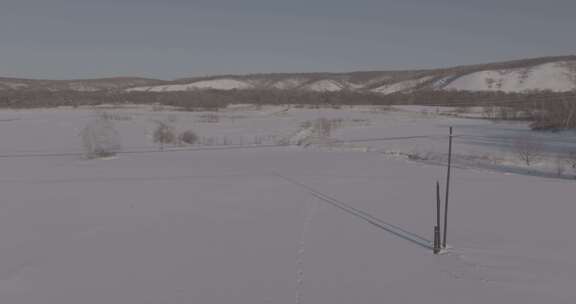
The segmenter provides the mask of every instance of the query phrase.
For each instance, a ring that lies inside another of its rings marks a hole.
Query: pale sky
[[[545,56],[576,54],[576,1],[572,0],[348,0],[199,0],[0,0],[0,76],[11,77],[61,79],[121,76],[137,76],[167,79],[228,73],[344,71],[428,68]]]

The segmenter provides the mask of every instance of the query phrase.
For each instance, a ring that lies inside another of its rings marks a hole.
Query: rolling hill
[[[66,90],[83,91],[117,90],[137,86],[145,86],[158,85],[164,83],[164,81],[159,80],[135,77],[118,77],[114,78],[89,79],[67,80],[41,80],[31,79],[9,78],[0,78],[0,90],[39,90],[62,91]]]
[[[296,89],[316,91],[332,91],[351,90],[387,94],[420,90],[502,91],[507,92],[551,91],[560,92],[576,90],[576,56],[564,56],[562,57],[547,57],[477,65],[463,66],[441,69],[405,71],[377,71],[342,73],[264,74],[240,75],[228,75],[198,78],[182,79],[158,86],[140,86],[128,89],[132,91],[151,91],[155,92],[180,91],[211,88],[221,90],[248,89]]]
[[[262,89],[303,90],[323,92],[352,91],[386,94],[411,92],[425,90],[471,91],[479,92],[486,91],[498,91],[514,93],[541,91],[568,92],[576,89],[576,56],[559,56],[557,57],[545,57],[511,61],[436,69],[397,71],[364,71],[344,73],[286,73],[212,76],[180,79],[170,81],[133,77],[127,77],[75,80],[41,80],[6,78],[0,78],[0,90],[43,90],[58,91],[62,90],[85,91],[120,90],[147,92],[170,92],[208,89],[221,90]]]

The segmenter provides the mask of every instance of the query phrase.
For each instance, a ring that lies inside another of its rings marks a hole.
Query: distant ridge
[[[32,79],[10,78],[0,78],[0,89],[33,90],[45,90],[60,91],[64,90],[85,91],[116,90],[137,86],[158,85],[163,84],[164,81],[153,79],[134,77],[116,77],[112,78],[89,79],[67,80],[40,80]]]
[[[7,78],[0,78],[0,90],[66,90],[85,91],[118,90],[157,92],[166,92],[210,89],[219,90],[267,89],[323,91],[340,91],[344,90],[384,94],[403,93],[425,90],[486,91],[498,91],[518,93],[537,91],[545,91],[564,92],[576,90],[576,55],[543,57],[501,62],[458,66],[449,68],[397,71],[359,71],[344,73],[274,73],[239,75],[224,75],[205,77],[186,78],[170,81],[133,77],[124,77],[80,80],[38,80]]]
[[[191,90],[211,88],[221,90],[248,89],[293,89],[319,91],[334,91],[347,90],[385,94],[400,93],[407,93],[419,90],[499,91],[520,93],[534,91],[548,91],[563,92],[576,90],[576,56],[570,56],[543,57],[492,63],[469,65],[437,69],[397,71],[360,71],[345,73],[280,73],[237,75],[227,75],[181,79],[169,82],[162,85],[133,87],[128,90],[158,92]]]

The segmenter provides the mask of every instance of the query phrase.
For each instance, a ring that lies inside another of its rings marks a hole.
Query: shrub
[[[82,139],[85,156],[89,159],[113,156],[114,155],[121,150],[121,140],[119,134],[115,128],[113,123],[108,119],[106,115],[99,115],[96,119],[87,124],[87,126],[82,130],[80,135]]]
[[[199,138],[192,130],[188,130],[183,132],[179,135],[179,142],[192,145],[193,144],[195,144],[199,139]]]
[[[160,144],[160,150],[163,150],[165,145],[170,144],[175,144],[177,139],[176,134],[174,127],[165,122],[160,121],[156,121],[157,126],[153,134],[153,138],[154,142]]]

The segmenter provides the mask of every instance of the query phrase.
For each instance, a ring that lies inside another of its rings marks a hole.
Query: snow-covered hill
[[[444,88],[448,89],[474,91],[493,91],[520,92],[534,90],[547,90],[559,92],[570,91],[576,89],[576,61],[563,61],[543,64],[531,67],[506,70],[486,70],[473,73],[457,78]]]
[[[424,77],[401,81],[383,85],[379,87],[372,89],[371,91],[379,93],[388,94],[413,90],[422,84],[434,78],[431,76],[426,76]]]
[[[222,78],[222,79],[207,80],[189,83],[187,84],[175,84],[155,86],[151,86],[139,87],[128,89],[128,91],[137,91],[160,92],[181,91],[185,91],[199,89],[213,89],[222,90],[245,89],[254,87],[250,84],[239,80]]]
[[[83,91],[87,92],[91,91],[112,90],[118,90],[136,86],[157,85],[164,83],[164,81],[152,79],[133,77],[117,77],[115,78],[89,79],[65,80],[43,80],[29,79],[7,78],[0,78],[0,90],[39,90],[62,91],[68,90],[77,91]]]
[[[58,81],[0,78],[0,90],[33,90],[37,89],[89,91],[108,90],[125,90],[135,92],[167,92],[209,89],[220,90],[262,89],[303,90],[323,92],[333,92],[345,90],[384,94],[405,93],[421,90],[499,91],[510,92],[550,91],[561,92],[576,90],[576,56],[565,56],[561,57],[547,57],[440,69],[403,71],[366,71],[346,73],[292,73],[237,75],[228,75],[183,79],[167,81],[139,78],[110,78],[106,79]]]
[[[168,85],[135,87],[128,90],[133,91],[151,91],[155,92],[174,91],[183,91],[195,89],[209,89],[226,90],[255,88],[260,89],[295,89],[315,91],[335,91],[348,90],[386,94],[411,92],[417,90],[447,90],[524,92],[549,90],[559,92],[571,91],[576,89],[576,56],[564,56],[529,59],[496,63],[431,70],[401,71],[384,71],[341,73],[278,74],[231,75],[202,78],[177,80]]]

